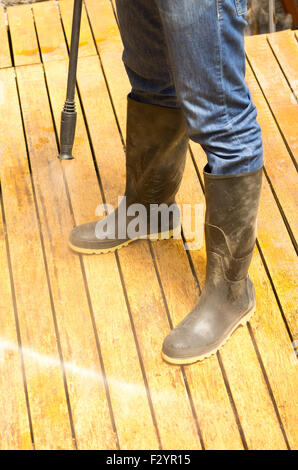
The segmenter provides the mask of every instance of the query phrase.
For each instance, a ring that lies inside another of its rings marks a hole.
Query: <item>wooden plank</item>
[[[0,68],[10,67],[12,65],[11,60],[9,46],[7,30],[7,26],[5,21],[5,17],[4,8],[0,6]]]
[[[111,21],[111,14],[113,17],[113,12],[111,4],[109,0],[88,0],[84,2],[89,16],[93,33],[99,52],[107,51],[113,49],[114,45],[114,41],[119,42],[119,33],[117,24],[115,21]],[[100,12],[100,17],[96,14]]]
[[[32,13],[30,5],[17,5],[12,7],[7,8],[8,21],[11,35],[12,46],[13,50],[14,62],[15,66],[32,64],[40,62],[40,57]]]
[[[291,448],[296,448],[298,439],[296,422],[297,408],[297,401],[295,397],[297,386],[297,379],[296,364],[293,358],[293,351],[290,339],[269,281],[257,250],[255,252],[250,270],[250,274],[255,285],[257,297],[257,311],[250,323],[256,343],[260,353],[280,416]],[[275,217],[277,209],[266,180],[264,177],[258,228],[258,239],[266,259],[273,248],[272,264],[270,264],[270,273],[278,268],[280,263],[278,251],[284,253],[284,248],[281,242],[283,233],[278,230],[280,226],[284,227],[282,221]],[[255,424],[261,424],[258,418],[260,412],[256,409],[252,409],[250,404],[244,405],[243,396],[240,395],[237,407],[243,410],[243,416],[250,415],[254,422],[254,412],[256,417]],[[191,147],[201,174],[206,161],[206,156],[198,144],[192,143]],[[203,279],[204,273],[202,272],[203,260],[199,253],[191,252],[193,260],[199,279]],[[246,392],[251,399],[253,407],[257,396],[253,374],[253,381]],[[295,294],[290,270],[284,283],[289,283],[289,296]],[[268,226],[268,232],[266,240],[262,241],[263,228],[266,222]],[[232,337],[223,349],[222,353],[232,347],[234,339]],[[225,366],[229,379],[231,372],[229,368],[231,362],[225,362]],[[292,317],[294,327],[294,310],[289,312],[288,318]],[[247,363],[247,357],[243,357],[241,364]],[[291,305],[295,310],[295,302]],[[237,398],[239,394],[235,391]],[[276,268],[274,263],[278,264]]]
[[[105,370],[119,442],[121,449],[158,449],[158,440],[150,409],[135,342],[126,305],[116,259],[114,253],[101,256],[84,256],[82,260],[86,274]],[[74,150],[75,160],[71,162],[62,162],[65,173],[75,219],[77,224],[95,219],[95,208],[101,201],[100,193],[86,131],[80,109],[78,107],[78,123]],[[122,152],[122,146],[119,136],[117,139],[117,127],[111,108],[105,84],[97,57],[79,62],[79,70],[85,70],[85,79],[91,82],[93,87],[86,86],[85,94],[89,96],[88,101],[94,102],[98,113],[95,123],[98,127],[98,148],[107,167],[112,153]],[[61,108],[64,101],[64,88],[67,72],[67,64],[63,62],[55,63],[46,63],[45,68],[52,106],[57,126],[59,125]]]
[[[204,443],[207,450],[243,449],[243,445],[241,441],[240,435],[216,355],[201,364],[185,367],[185,371],[198,419]],[[175,325],[190,311],[198,297],[198,289],[195,283],[181,240],[164,241],[151,244],[155,256],[171,319]]]
[[[110,0],[112,4],[113,9],[116,13],[116,4],[115,0]]]
[[[270,34],[267,36],[268,40],[285,75],[292,89],[298,98],[298,82],[297,78],[298,56],[298,47],[296,39],[293,31],[281,31],[274,34]]]
[[[119,62],[122,62],[121,58],[123,47],[117,24],[115,20],[109,0],[86,0],[85,3],[90,19],[94,37],[101,57],[104,57],[105,63],[105,68],[113,79],[108,81],[111,88],[111,94],[117,96],[117,89],[120,89],[125,86],[128,90],[130,86],[127,75],[119,74]],[[119,119],[125,123],[126,117],[125,109],[121,108],[117,111]]]
[[[53,0],[51,1],[43,2],[39,2],[32,5],[35,22],[36,24],[37,34],[43,62],[54,60],[68,59],[68,55],[60,17],[56,2]]]
[[[25,394],[21,360],[20,355],[14,313],[14,309],[12,295],[6,248],[2,209],[0,204],[0,283],[1,287],[0,306],[0,415],[0,450],[28,450],[32,449],[31,439],[28,415]]]
[[[119,83],[117,80],[117,86],[114,85],[112,77],[117,76],[125,84],[125,80],[123,74],[119,73],[113,74],[109,74],[106,64],[107,63],[105,59],[107,54],[103,50],[102,55],[103,64],[108,78],[109,86],[111,90],[121,89],[119,87]],[[267,445],[272,445],[272,439],[267,435],[266,437],[266,430],[264,426],[263,431],[264,438],[267,440]],[[116,92],[112,91],[112,97],[116,105],[117,113],[118,114],[119,105],[117,107],[117,101],[115,98],[115,93]],[[275,439],[279,441],[280,435],[275,425]],[[264,393],[260,395],[264,396],[265,390],[263,386],[261,386],[261,376],[259,373],[260,381],[260,390],[264,390]],[[195,194],[195,189],[193,188],[189,193],[190,197],[193,198],[193,194]],[[120,122],[122,126],[123,130],[126,122],[120,118]],[[276,425],[274,414],[272,408],[271,409],[271,416]],[[186,178],[186,187],[190,186],[190,180]],[[254,363],[257,368],[256,358],[255,356]],[[123,113],[119,113],[120,116],[124,114],[124,110]],[[184,193],[184,201],[186,196],[186,193]],[[236,379],[234,383],[238,383]],[[253,437],[253,433],[251,433],[252,439]],[[239,344],[243,343],[240,340]],[[267,403],[268,401],[268,394],[267,397]],[[123,110],[126,108],[123,106]],[[249,398],[247,403],[249,404]],[[270,410],[270,406],[268,404],[269,408]],[[252,350],[250,345],[251,352]],[[124,88],[124,84],[122,88]],[[288,348],[289,350],[289,343]]]
[[[69,232],[73,225],[73,217],[70,209],[60,160],[57,159],[57,148],[42,66],[37,64],[29,67],[20,67],[16,69],[32,171],[40,217],[41,231],[43,237],[50,285],[65,366],[65,371],[69,394],[69,399],[78,449],[112,449],[116,447],[115,434],[112,426],[108,400],[106,395],[105,378],[102,370],[91,318],[89,304],[81,269],[80,258],[70,251],[67,244]],[[52,412],[54,419],[58,410],[54,407]]]
[[[295,238],[297,238],[298,221],[297,204],[297,193],[296,189],[297,183],[297,173],[292,161],[289,157],[287,149],[283,140],[279,132],[275,121],[258,84],[248,63],[247,65],[246,72],[246,80],[252,94],[253,100],[258,112],[258,121],[262,129],[262,135],[265,159],[265,164],[266,170],[275,193],[280,203]]]
[[[200,444],[184,383],[181,367],[170,367],[161,359],[161,350],[163,339],[169,332],[169,325],[148,244],[144,241],[132,245],[127,249],[119,252],[119,258],[127,291],[140,348],[150,390],[163,449],[200,449]]]
[[[0,172],[6,220],[16,298],[29,400],[33,426],[35,449],[72,449],[72,438],[62,374],[61,365],[57,347],[57,340],[55,332],[38,224],[28,165],[14,72],[12,69],[2,69],[0,73],[0,78],[4,86],[4,99],[0,104],[0,114],[6,118],[2,120],[0,131],[0,151],[1,159]],[[24,439],[26,439],[26,428],[24,427]],[[17,393],[16,390],[8,393]]]
[[[292,124],[298,122],[298,109],[295,97],[286,80],[267,41],[266,35],[258,35],[254,36],[246,37],[245,47],[249,61],[268,102],[282,132],[286,140],[293,157],[297,160],[297,150],[298,148],[296,127]]]
[[[259,214],[258,235],[258,239],[268,267],[275,288],[289,327],[294,339],[298,339],[297,310],[297,291],[296,287],[297,271],[297,259],[295,251],[288,234],[267,182],[264,180],[263,192]]]
[[[297,290],[295,285],[297,274],[297,257],[285,225],[270,190],[269,185],[265,182],[263,188],[263,192],[259,214],[258,239],[264,255],[279,299],[292,334],[294,339],[298,338],[297,311]],[[264,156],[265,166],[271,182],[288,220],[295,236],[297,224],[297,202],[295,181],[296,177],[292,162],[285,152],[285,147],[282,143],[280,135],[276,132],[276,127],[262,96],[249,67],[247,67],[247,81],[251,89],[258,112],[258,120],[263,130]],[[200,156],[200,168],[203,169],[203,160]],[[194,143],[191,148],[199,148]],[[196,158],[201,154],[197,151]]]
[[[93,39],[88,20],[86,13],[85,5],[83,4],[82,12],[80,33],[79,48],[79,57],[94,55],[97,55],[97,53]],[[70,47],[71,36],[72,26],[72,22],[73,8],[74,0],[59,0],[59,5],[62,19],[69,47]]]
[[[241,444],[225,389],[224,384],[216,358],[212,358],[210,361],[187,368],[186,372],[199,420],[206,448],[227,448],[231,447],[240,448]],[[243,391],[252,385],[258,389],[255,410],[261,409],[267,423],[260,427],[259,423],[254,421],[242,411],[242,418],[246,425],[250,445],[253,449],[259,445],[268,448],[275,445],[281,448],[285,446],[273,408],[262,377],[255,353],[247,332],[245,337],[238,342],[238,353],[242,361],[245,352],[249,358],[254,374],[248,373],[244,370]],[[190,308],[191,298],[186,299],[187,293],[183,296],[182,292],[187,292],[185,284],[183,284],[184,270],[187,265],[184,252],[176,250],[165,252],[160,248],[160,242],[153,245],[161,274],[161,279],[175,323],[185,315]],[[123,135],[125,131],[126,94],[129,89],[120,57],[119,42],[113,37],[111,44],[106,44],[101,51],[101,58],[108,81],[109,87],[112,92],[112,96]],[[87,5],[96,38],[104,33],[95,29],[101,25],[92,19],[104,16],[105,20],[103,27],[111,29],[112,17],[109,17],[107,3],[102,5],[100,9],[93,1],[88,1]],[[126,284],[128,288],[128,293],[133,290],[136,282],[127,250],[122,250],[119,254]],[[140,265],[145,263],[144,257],[138,250],[136,245],[130,248],[134,255],[134,263],[136,259]],[[140,291],[143,285],[150,285],[149,278],[142,277],[138,284]],[[217,406],[220,402],[225,405],[225,416],[228,421],[220,420],[222,408]],[[246,407],[250,405],[251,396],[243,396]],[[210,383],[216,384],[211,393],[206,385]],[[238,384],[239,374],[234,373],[234,385]],[[192,184],[192,191],[189,192],[192,203],[195,189]],[[163,338],[156,331],[160,347]],[[176,277],[177,272],[181,273],[182,280]],[[231,435],[227,436],[227,428],[231,430]],[[190,184],[188,177],[185,181],[186,186]],[[270,436],[267,429],[268,424],[271,430]],[[171,265],[173,274],[168,273]],[[108,66],[113,63],[112,72]],[[176,290],[179,283],[183,286]],[[139,300],[139,309],[143,308]],[[185,277],[189,280],[190,272]],[[147,332],[142,332],[144,339]],[[241,347],[245,344],[244,353]],[[182,260],[183,264],[175,264]],[[164,242],[167,247],[170,242]],[[135,302],[132,294],[131,301]],[[205,383],[206,389],[201,386]],[[134,265],[134,270],[139,265]],[[199,185],[196,179],[195,185]]]
[[[220,353],[230,386],[249,449],[272,449],[276,446],[285,447],[285,443],[281,433],[275,413],[258,361],[249,333],[246,328],[239,328],[220,351]],[[189,163],[186,168],[186,170],[178,196],[178,202],[190,201],[203,202],[203,197],[200,185],[196,180],[196,176],[193,165]],[[205,246],[203,249],[196,251],[190,251],[190,255],[192,259],[200,284],[203,288],[205,276],[205,263],[206,259],[205,250]],[[202,159],[200,162],[200,169],[206,157],[201,150],[200,155]],[[291,348],[287,337],[287,351]]]
[[[141,242],[130,248],[119,251],[119,258],[129,301],[130,308],[151,397],[162,446],[167,449],[184,449],[201,448],[190,405],[180,369],[169,369],[161,359],[160,351],[161,343],[164,336],[169,331],[169,327],[160,290],[147,244]],[[99,85],[100,69],[99,63],[95,64],[95,58],[85,58],[80,61],[78,81],[94,149],[106,198],[109,203],[116,203],[118,195],[123,194],[125,165],[123,148],[119,139],[115,149],[115,136],[117,132],[115,122],[111,130],[106,125],[114,119],[111,106],[107,118],[103,119],[102,96],[102,89]],[[109,139],[104,150],[102,140],[106,133]],[[146,295],[144,295],[144,286],[146,286]]]

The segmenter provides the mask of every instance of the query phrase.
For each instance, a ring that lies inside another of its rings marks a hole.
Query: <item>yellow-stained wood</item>
[[[298,45],[293,31],[288,30],[286,31],[281,31],[274,34],[269,34],[267,37],[270,44],[273,50],[277,60],[281,67],[292,89],[298,98],[298,82],[297,78],[298,58]]]
[[[40,218],[41,230],[44,242],[49,279],[63,356],[70,403],[78,449],[115,449],[116,444],[105,387],[105,379],[101,366],[95,338],[84,280],[81,269],[80,258],[71,252],[68,247],[68,234],[73,225],[73,217],[70,209],[61,166],[61,162],[57,158],[57,149],[42,67],[38,64],[28,67],[17,67],[17,76],[33,177]]]
[[[297,260],[294,248],[285,225],[273,197],[268,184],[264,184],[262,202],[259,215],[259,230],[258,238],[268,266],[269,270],[286,318],[294,339],[298,338],[297,311],[297,292],[295,285],[297,274]],[[265,168],[294,235],[297,231],[297,209],[296,181],[297,177],[291,161],[287,157],[284,147],[281,143],[280,136],[264,103],[253,81],[249,81],[254,95],[254,100],[258,108],[258,119],[263,131],[263,137]]]
[[[21,360],[16,327],[12,294],[5,239],[6,234],[4,229],[2,208],[0,204],[0,284],[1,288],[0,303],[0,417],[0,450],[27,450],[32,449],[28,412],[26,402]]]
[[[298,109],[296,99],[286,80],[274,55],[268,43],[266,35],[259,35],[255,36],[247,36],[245,43],[246,52],[251,66],[266,97],[270,104],[271,109],[286,140],[294,158],[297,160],[297,131],[294,123],[298,122]]]
[[[117,15],[116,3],[115,0],[111,0],[112,5],[113,9]]]
[[[0,102],[1,116],[5,116],[0,127],[0,151],[1,159],[0,172],[7,233],[9,243],[13,278],[25,369],[25,373],[34,433],[34,441],[36,449],[72,449],[72,438],[57,342],[42,250],[39,227],[31,184],[15,80],[14,70],[4,68],[0,73],[0,79],[4,86],[3,100]],[[24,444],[27,439],[28,428],[24,426]],[[7,389],[7,394],[11,395],[17,392]],[[15,353],[13,349],[7,355]],[[34,130],[34,121],[31,126]]]
[[[169,325],[148,244],[147,242],[142,241],[132,245],[128,248],[119,252],[119,258],[127,291],[142,357],[144,364],[162,444],[163,449],[200,449],[200,444],[185,386],[181,369],[176,367],[170,367],[161,359],[161,350],[163,339],[170,332]]]
[[[167,449],[200,448],[200,443],[183,379],[180,369],[171,369],[162,361],[160,351],[162,341],[169,328],[161,292],[159,287],[149,249],[146,243],[140,242],[133,246],[119,251],[119,257],[137,338],[149,388],[162,446]],[[124,184],[124,154],[119,142],[115,150],[114,144],[116,128],[110,138],[110,143],[104,152],[101,140],[107,130],[105,120],[102,119],[101,103],[102,97],[98,83],[100,74],[99,63],[96,67],[92,66],[93,58],[85,58],[80,61],[78,81],[101,179],[106,198],[109,203],[117,204],[117,196],[123,194]],[[107,122],[113,119],[111,107]]]
[[[257,400],[255,400],[255,408],[263,410],[263,415],[267,417],[266,424],[260,427],[259,423],[248,417],[247,422],[245,412],[242,413],[243,420],[246,424],[245,429],[247,433],[250,447],[254,448],[258,442],[266,448],[271,448],[275,445],[285,447],[284,443],[270,398],[267,389],[264,385],[260,368],[247,331],[238,342],[239,363],[246,355],[255,372],[253,376],[250,369],[248,375],[244,369],[243,373],[242,382],[250,388],[254,385],[257,392]],[[101,58],[112,95],[112,99],[116,108],[118,119],[124,133],[125,127],[125,96],[129,88],[127,88],[124,69],[121,63],[121,47],[113,36],[112,44],[105,44],[105,48],[101,52]],[[184,178],[181,191],[179,193],[180,202],[194,203],[196,194],[199,200],[202,204],[202,193],[199,199],[199,184],[197,179],[194,175],[194,167]],[[197,390],[202,379],[202,370],[206,373],[205,365],[201,365],[196,369],[194,365],[189,370],[190,383],[195,385],[191,389],[197,399],[196,403],[198,416],[206,416],[202,410],[201,394]],[[178,255],[167,258],[159,247],[159,244],[154,244],[154,250],[158,254],[157,259],[164,259],[160,266],[162,273],[161,278],[165,291],[170,297],[174,295],[175,290],[172,284],[166,282],[167,270],[170,258],[174,260],[179,259]],[[217,429],[218,433],[212,444],[210,420],[205,418],[206,428],[201,431],[207,435],[206,446],[221,446],[227,437],[223,435],[225,431],[219,424]],[[176,303],[172,302],[174,322],[180,321],[190,308],[190,298],[186,304],[186,310],[180,305],[181,300],[177,294]],[[210,413],[214,403],[224,396],[223,389],[219,389],[219,393],[213,392],[213,402],[204,399]],[[211,383],[215,381],[223,387],[223,379],[219,377],[218,363],[208,378]],[[92,8],[91,20],[101,16],[101,10],[91,0],[86,6]],[[108,14],[108,2],[104,2],[105,28],[114,22],[113,16]],[[243,396],[244,405],[248,407],[252,397],[248,394]],[[232,373],[231,379],[236,387],[240,374]],[[237,433],[228,437],[232,440],[227,444],[233,446],[237,441]],[[227,410],[231,428],[233,429],[233,424]],[[183,271],[176,266],[175,273]],[[112,72],[108,66],[113,63]],[[267,426],[272,430],[268,435]],[[218,417],[213,414],[212,421]],[[95,37],[101,34],[95,31]],[[96,21],[95,28],[100,25]],[[218,409],[212,411],[217,414]],[[191,301],[195,302],[196,296]],[[231,443],[234,437],[234,444]]]
[[[11,60],[9,46],[7,30],[7,26],[5,21],[5,17],[4,8],[0,6],[0,68],[10,67],[12,64],[11,65]]]
[[[32,15],[31,6],[27,4],[23,5],[18,5],[7,8],[8,21],[10,30],[13,52],[14,62],[15,66],[32,64],[40,62],[40,57],[35,29]]]
[[[86,9],[89,15],[90,20],[93,33],[99,52],[100,53],[110,50],[114,48],[114,41],[119,42],[119,33],[117,24],[115,21],[111,21],[111,13],[113,16],[113,12],[111,4],[109,0],[85,0]],[[101,16],[98,16],[99,11]]]
[[[112,96],[117,95],[117,90],[122,89],[125,85],[129,90],[129,81],[127,75],[123,73],[119,74],[119,63],[121,63],[121,56],[123,47],[119,32],[118,27],[113,15],[113,11],[109,0],[85,0],[86,7],[89,15],[92,29],[99,53],[102,58],[104,57],[105,64],[105,68],[113,79],[108,78],[108,85],[111,91]],[[126,116],[125,108],[123,107],[117,110],[117,114],[121,122],[125,122]]]
[[[236,432],[234,418],[231,420],[231,410],[227,395],[223,393],[224,385],[223,378],[219,376],[219,367],[217,361],[213,360],[213,368],[206,369],[204,364],[193,366],[187,370],[192,386],[191,390],[196,394],[198,414],[204,421],[207,440],[207,446],[222,447],[225,441],[227,446],[241,446],[238,432]],[[246,356],[250,366],[249,372],[243,369],[241,379],[243,385],[241,391],[249,390],[254,384],[257,398],[253,401],[256,410],[261,409],[262,417],[266,419],[261,427],[257,420],[252,419],[243,412],[242,416],[248,436],[250,448],[254,448],[257,444],[264,448],[271,448],[275,446],[285,449],[285,444],[279,426],[268,392],[263,382],[263,378],[251,340],[246,330],[237,343],[238,361],[235,353],[234,363],[239,364]],[[126,101],[125,96],[129,90],[126,86],[125,73],[120,58],[122,54],[114,37],[111,44],[106,44],[101,51],[101,58],[112,95],[112,97],[123,133],[125,129],[125,121],[121,118],[125,115]],[[206,400],[206,394],[204,404],[213,417],[206,420],[202,404],[202,394],[196,392],[200,382],[204,382],[202,371],[206,373],[208,369],[210,374],[204,383],[216,381],[221,387],[218,394],[214,390],[213,397],[218,403],[220,394],[224,398],[230,412],[226,411],[232,435],[228,436],[231,442],[227,442],[228,437],[224,435],[224,429],[219,425],[216,430],[219,434],[211,440],[211,428],[214,434],[214,427],[210,427],[210,422],[217,418],[214,414],[220,410],[211,411],[214,402]],[[158,259],[163,261],[159,263],[161,271],[161,281],[167,294],[171,297],[175,291],[173,284],[167,281],[168,270],[172,258],[174,278],[178,271],[183,279],[183,270],[176,262],[179,258],[178,254],[167,257],[157,242],[153,247]],[[198,194],[199,181],[194,175],[194,167],[184,180],[184,192],[179,192],[180,202],[193,202],[194,194]],[[188,300],[185,310],[180,298],[177,292],[176,302],[172,302],[175,324],[179,321],[188,313],[187,309],[191,308],[190,302],[198,296]],[[126,250],[119,253],[120,259],[124,259],[126,263],[121,263],[123,271],[127,277],[128,281],[132,287],[129,272],[133,272]],[[104,14],[105,18],[105,26],[112,24],[114,20],[112,15],[108,16],[107,7]],[[244,406],[251,406],[251,395],[242,394]],[[240,380],[239,373],[232,372],[232,380],[235,388]],[[139,260],[142,264],[142,258],[135,247],[131,247],[135,255],[134,259]],[[101,16],[100,8],[92,12],[91,18]],[[113,62],[113,70],[109,70],[109,64]],[[114,77],[118,77],[116,86]],[[147,285],[145,278],[142,285]],[[266,429],[269,425],[271,432]],[[180,242],[180,249],[184,252]],[[202,202],[202,193],[199,201]],[[232,360],[232,351],[229,359]],[[192,371],[197,370],[197,375]],[[95,29],[95,37],[98,34]],[[180,254],[183,258],[186,254]],[[91,8],[95,8],[94,3]]]
[[[295,421],[295,415],[297,415],[297,402],[294,398],[298,383],[297,376],[297,367],[291,342],[269,281],[257,249],[256,248],[250,270],[250,274],[255,285],[257,298],[257,311],[250,322],[255,340],[262,359],[274,398],[291,448],[297,448],[298,441],[297,427]],[[243,391],[234,395],[239,401],[238,409],[242,409],[244,421],[250,416],[255,423],[265,432],[261,422],[265,417],[258,419],[258,415],[262,412],[262,408],[256,407],[257,393],[254,383],[256,373],[252,371],[252,384],[246,389],[252,392],[252,406],[244,404],[243,398],[247,392]],[[262,248],[266,246],[261,239],[262,226],[268,214],[278,212],[267,182],[264,177],[258,228],[258,239]],[[229,378],[231,375],[231,367],[233,367],[233,342],[237,339],[233,336],[222,350],[223,358],[227,358],[225,366]],[[199,145],[192,142],[191,146],[201,174],[205,161],[204,153]],[[200,281],[204,276],[202,269],[202,258],[199,253],[191,252],[193,260]],[[268,226],[268,236],[282,225],[282,220],[278,220],[271,223],[270,232]],[[244,356],[240,362],[242,368],[249,360]],[[288,311],[288,318],[292,317],[294,327],[295,322],[293,313]],[[224,355],[231,347],[230,358]],[[275,245],[279,246],[275,237]],[[277,255],[275,263],[280,259]],[[289,280],[292,274],[288,273]],[[237,365],[238,374],[240,370]],[[239,333],[244,329],[240,328]]]
[[[216,449],[242,449],[243,445],[221,371],[215,355],[203,363],[195,366],[185,367],[185,372],[194,404],[205,448],[209,450]],[[189,313],[198,298],[198,291],[181,240],[174,240],[170,241],[162,241],[151,244],[155,256],[171,319],[175,325]]]
[[[238,330],[220,351],[224,369],[227,374],[227,380],[231,389],[233,398],[248,448],[252,449],[261,448],[266,449],[285,448],[285,443],[280,430],[273,406],[270,399],[250,336],[246,328],[239,328]],[[204,204],[203,193],[192,162],[189,157],[186,167],[181,187],[178,194],[177,199],[181,205],[185,203],[196,204]],[[205,248],[203,245],[202,249],[190,252],[201,287],[203,287],[205,275]],[[206,367],[208,361],[189,367],[189,373],[198,374]],[[200,381],[193,385],[193,393],[199,396]],[[178,316],[174,315],[173,322],[175,326],[183,317],[182,313]],[[205,378],[205,390],[209,390],[208,382],[212,383],[212,376]],[[164,262],[162,280],[167,268]],[[193,299],[193,305],[198,298],[197,294]],[[184,316],[189,312],[184,311]],[[247,409],[252,410],[247,414]],[[198,400],[198,410],[200,405]]]
[[[94,46],[86,12],[83,8],[78,81],[94,152],[90,151],[87,134],[79,105],[74,161],[63,162],[56,159],[57,150],[42,66],[17,67],[17,77],[31,163],[34,193],[28,165],[13,69],[0,71],[0,112],[7,117],[0,129],[0,172],[4,213],[0,210],[0,449],[32,449],[28,412],[32,418],[34,446],[38,449],[80,448],[129,449],[185,448],[231,449],[286,449],[286,439],[292,449],[297,448],[296,415],[297,364],[288,331],[297,339],[295,284],[296,260],[287,226],[295,236],[297,225],[295,206],[295,171],[286,144],[295,155],[294,108],[296,39],[291,31],[247,39],[248,58],[253,68],[247,67],[247,80],[253,95],[263,133],[266,171],[270,186],[265,177],[259,220],[259,245],[276,293],[274,293],[257,248],[249,271],[257,291],[258,308],[248,327],[238,329],[218,355],[183,369],[163,363],[160,357],[161,344],[171,322],[175,325],[186,315],[198,298],[198,288],[181,240],[164,241],[155,243],[139,242],[115,254],[78,257],[67,248],[68,233],[72,226],[93,219],[101,196],[92,156],[96,161],[106,201],[115,204],[125,185],[125,158],[116,121]],[[60,6],[53,1],[36,4],[33,8],[51,104],[57,130],[65,95],[68,58],[63,29],[69,42],[73,0],[60,0]],[[130,86],[121,61],[122,45],[110,0],[85,0],[122,136],[126,131],[126,96]],[[18,49],[30,50],[34,39],[29,5],[7,9],[16,66],[31,57],[29,53],[15,54]],[[203,203],[204,198],[193,163],[188,155],[184,178],[177,202]],[[11,66],[3,9],[0,9],[0,68]],[[204,284],[206,253],[203,248],[189,253],[200,287]],[[199,144],[190,144],[201,177],[206,158]],[[20,325],[20,352],[15,319]],[[272,191],[286,219],[286,228]],[[72,442],[71,417],[76,441]],[[6,236],[11,256],[6,254]],[[10,282],[9,259],[11,263],[12,288]],[[28,390],[28,411],[24,387]],[[15,313],[12,289],[16,296]],[[22,373],[22,356],[24,361],[24,377]]]
[[[268,184],[264,182],[263,193],[259,215],[259,231],[258,238],[267,263],[280,301],[294,339],[298,338],[297,311],[297,291],[295,287],[295,280],[297,276],[297,258],[291,241]],[[279,133],[273,117],[265,103],[262,93],[253,76],[250,66],[247,66],[247,81],[252,93],[254,101],[258,111],[258,120],[262,129],[265,167],[271,183],[289,223],[294,236],[297,230],[297,206],[296,185],[297,176],[293,163],[287,154],[285,145]]]
[[[126,305],[115,255],[109,254],[101,256],[84,256],[83,261],[101,349],[119,442],[121,449],[157,449],[159,444],[150,409],[135,342]],[[95,219],[95,208],[102,202],[86,131],[79,111],[74,151],[75,161],[63,163],[75,220],[79,224]],[[122,146],[115,121],[98,59],[94,57],[79,60],[79,77],[83,76],[85,93],[84,98],[86,109],[90,109],[97,114],[93,121],[97,127],[98,138],[96,142],[96,147],[107,166],[113,152],[122,155]],[[64,100],[64,89],[67,71],[67,64],[50,62],[45,68],[56,125],[59,125],[61,108]],[[111,173],[110,178],[111,185],[113,181]]]
[[[85,5],[83,3],[81,22],[80,34],[79,47],[79,52],[78,50],[79,57],[94,55],[97,55],[97,52],[94,43],[88,20],[85,9]],[[69,47],[70,46],[72,23],[73,8],[74,0],[59,0],[59,4],[61,15]]]
[[[251,276],[254,283],[258,300],[258,307],[255,315],[251,322],[252,331],[257,343],[264,366],[267,373],[270,385],[281,419],[289,444],[292,449],[297,449],[298,441],[298,437],[297,426],[295,422],[298,410],[297,403],[295,396],[298,384],[297,371],[297,359],[278,307],[275,297],[265,272],[260,256],[256,252],[251,269]]]
[[[289,157],[288,151],[260,88],[252,72],[251,67],[247,63],[246,80],[252,94],[253,100],[258,112],[258,120],[261,126],[265,160],[264,164],[271,183],[296,240],[297,238],[298,223],[297,200],[297,173],[292,161]]]
[[[38,39],[43,62],[46,62],[52,60],[68,59],[67,49],[63,32],[61,21],[59,14],[58,7],[55,0],[44,2],[39,2],[32,5]]]
[[[223,378],[216,359],[212,359],[206,366],[194,373],[190,368],[187,372],[188,381],[191,385],[195,400],[196,412],[199,417],[199,423],[206,447],[215,449],[224,448],[242,448],[242,444],[237,426],[225,387]],[[112,44],[107,40],[100,51],[102,61],[112,95],[112,99],[116,105],[117,113],[123,134],[125,134],[126,113],[125,90],[129,91],[128,80],[124,72],[121,59],[122,45],[109,2],[102,2],[100,6],[94,2],[89,2],[86,6],[90,9],[93,31],[96,38],[103,36],[105,33],[98,29],[99,27],[108,28],[109,32],[113,30]],[[170,303],[170,311],[186,312],[192,306],[196,294],[194,282],[184,253],[179,252],[178,246],[181,250],[181,242],[167,250],[168,242],[153,243],[153,249],[159,253],[163,269],[162,274],[162,283]],[[116,203],[118,194],[124,186],[124,164],[120,168],[115,179],[116,169],[112,167],[110,158],[106,161],[103,156],[100,161],[100,174],[104,184],[114,185],[117,180],[117,186],[112,188],[112,202]],[[175,275],[171,276],[171,272],[167,273],[165,266],[177,260]],[[206,389],[198,384],[205,383],[209,380],[214,386]],[[98,22],[96,18],[105,18],[104,22]],[[129,268],[125,269],[125,263],[122,263],[124,270],[128,273]],[[183,273],[178,279],[177,271]],[[87,82],[83,89],[88,89]],[[160,347],[163,340],[160,336]],[[100,133],[96,139],[100,141]],[[166,250],[163,254],[161,247]],[[97,97],[97,92],[92,94]],[[181,318],[184,313],[179,313]],[[220,421],[220,416],[225,418]]]
[[[279,211],[276,205],[272,194],[266,181],[264,181],[263,192],[259,214],[258,239],[275,288],[291,332],[295,341],[298,337],[297,312],[297,291],[296,287],[297,271],[297,259],[295,251]]]

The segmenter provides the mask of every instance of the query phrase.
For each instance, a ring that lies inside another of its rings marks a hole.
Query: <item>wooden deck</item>
[[[78,122],[74,161],[57,160],[57,131],[65,95],[72,10],[72,0],[59,0],[7,8],[8,29],[5,25],[4,9],[0,9],[0,182],[0,449],[293,449],[297,448],[297,361],[293,347],[298,328],[295,312],[297,304],[297,266],[295,238],[298,226],[296,166],[298,109],[296,103],[298,88],[297,74],[298,56],[297,39],[292,31],[247,38],[247,77],[263,132],[265,155],[265,173],[258,229],[258,243],[250,270],[258,296],[258,310],[247,327],[239,328],[218,354],[201,363],[186,367],[170,366],[162,361],[160,351],[163,338],[188,312],[198,298],[204,280],[205,250],[185,252],[182,240],[136,243],[118,253],[99,256],[76,256],[66,246],[72,226],[94,219],[96,206],[104,199],[114,205],[124,189],[125,166],[123,140],[125,135],[126,99],[129,85],[121,59],[122,47],[112,2],[108,0],[86,0],[83,13],[78,76]],[[203,202],[202,173],[205,158],[200,146],[192,143],[178,202]]]

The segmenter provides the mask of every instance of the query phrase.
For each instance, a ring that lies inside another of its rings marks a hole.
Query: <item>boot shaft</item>
[[[184,169],[188,140],[184,116],[182,110],[138,102],[127,96],[127,124],[126,147],[126,194],[128,201],[137,202],[147,205],[151,203],[173,203],[181,181]]]
[[[204,175],[206,204],[206,225],[211,225],[220,228],[224,234],[231,253],[236,258],[240,258],[246,256],[254,247],[256,236],[256,221],[260,197],[262,181],[262,168],[252,172],[233,175],[215,175],[208,173],[207,167],[205,167]]]
[[[256,239],[256,226],[262,181],[262,168],[249,173],[234,175],[213,175],[208,172],[208,166],[204,171],[206,206],[205,229],[207,256],[207,277],[221,278],[223,274],[226,279],[234,282],[246,278],[251,260]]]

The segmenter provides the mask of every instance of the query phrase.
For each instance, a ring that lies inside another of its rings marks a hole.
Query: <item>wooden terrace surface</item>
[[[297,361],[293,347],[297,334],[297,264],[295,239],[298,227],[296,163],[298,150],[297,139],[298,49],[295,31],[247,37],[247,80],[253,95],[263,133],[265,156],[265,172],[258,227],[258,241],[250,271],[258,296],[258,309],[248,326],[239,328],[218,354],[201,363],[185,367],[171,366],[162,361],[160,353],[163,338],[188,312],[197,300],[204,281],[205,250],[185,251],[181,240],[136,243],[116,253],[97,256],[78,256],[68,249],[68,234],[73,226],[94,219],[96,207],[104,200],[115,205],[119,194],[123,194],[125,177],[124,143],[126,119],[126,96],[130,88],[121,59],[122,49],[113,3],[108,0],[84,0],[78,69],[77,132],[74,152],[76,160],[58,161],[57,136],[65,94],[73,0],[59,0],[7,8],[8,28],[5,24],[5,11],[0,9],[0,178],[1,182],[0,231],[0,449],[297,449]],[[179,203],[203,203],[202,170],[206,159],[200,147],[191,142],[185,174],[178,198]]]

